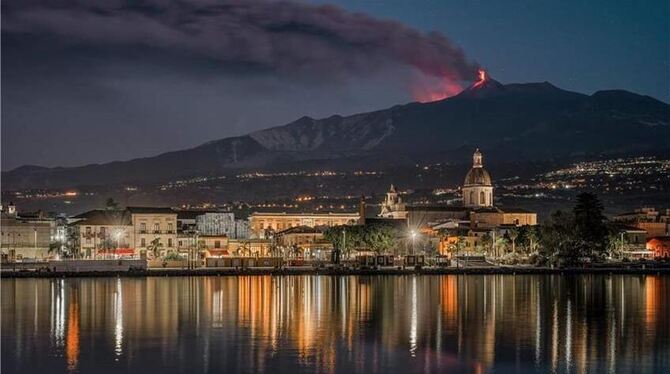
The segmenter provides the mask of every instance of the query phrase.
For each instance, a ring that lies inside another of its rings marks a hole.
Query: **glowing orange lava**
[[[487,78],[487,75],[485,70],[481,69],[480,68],[478,72],[478,76],[479,80],[478,81],[474,83],[474,87],[478,87],[482,85],[486,82]]]
[[[441,78],[441,79],[430,82],[429,81],[415,82],[412,87],[412,95],[415,100],[424,103],[442,100],[455,95],[462,91],[462,87],[457,83],[451,79],[447,78]]]

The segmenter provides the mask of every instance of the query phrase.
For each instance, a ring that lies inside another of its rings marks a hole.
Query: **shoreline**
[[[93,277],[175,277],[198,276],[235,276],[262,275],[281,276],[304,275],[349,276],[393,275],[397,276],[406,275],[567,275],[590,274],[636,274],[640,275],[653,274],[659,274],[670,275],[670,267],[598,268],[543,268],[521,267],[473,267],[469,268],[434,268],[412,269],[364,269],[290,268],[277,269],[272,268],[234,269],[209,268],[191,269],[171,268],[125,271],[47,272],[27,271],[12,271],[6,270],[0,271],[0,279],[25,278],[70,278]]]

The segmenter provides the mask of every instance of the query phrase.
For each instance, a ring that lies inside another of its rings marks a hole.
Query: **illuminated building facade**
[[[285,230],[293,227],[304,226],[310,227],[323,226],[333,226],[359,223],[359,213],[288,213],[284,212],[280,213],[267,213],[253,212],[249,218],[250,232],[250,236],[254,238],[264,238],[268,232],[276,232]]]
[[[392,184],[389,190],[386,194],[386,197],[384,201],[381,206],[381,211],[379,215],[380,217],[387,218],[402,219],[406,218],[407,212],[405,203],[403,203],[402,199],[399,195],[394,185]]]
[[[72,217],[75,220],[71,227],[77,242],[75,244],[78,249],[79,256],[83,258],[94,258],[103,256],[114,253],[117,254],[134,255],[135,241],[135,233],[133,229],[131,217],[130,213],[126,210],[106,209],[104,210],[94,210]]]
[[[152,242],[157,238],[160,245],[159,253],[163,255],[166,253],[177,249],[177,212],[170,208],[150,207],[128,207],[127,210],[130,214],[133,228],[135,235],[135,248],[140,254],[147,252]]]
[[[52,236],[55,230],[55,221],[42,217],[37,216],[33,217],[24,217],[17,214],[14,205],[11,204],[3,209],[0,223],[1,251],[3,257],[10,261],[18,259],[42,259],[50,256],[49,251],[49,247]]]

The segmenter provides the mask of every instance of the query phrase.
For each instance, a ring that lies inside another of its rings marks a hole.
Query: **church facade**
[[[407,211],[406,207],[393,184],[392,183],[389,190],[386,194],[385,200],[381,205],[381,210],[379,216],[383,218],[404,219],[407,217]]]

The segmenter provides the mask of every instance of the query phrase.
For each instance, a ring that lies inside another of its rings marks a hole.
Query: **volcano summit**
[[[308,161],[315,167],[325,162],[332,167],[345,167],[370,162],[399,163],[410,164],[422,160],[463,161],[457,155],[467,154],[476,146],[481,147],[498,160],[513,161],[541,160],[610,154],[632,154],[667,151],[670,147],[670,105],[650,97],[619,90],[599,91],[590,95],[563,90],[548,83],[502,84],[483,74],[481,79],[457,95],[440,101],[399,105],[387,109],[347,116],[334,115],[323,119],[304,117],[285,125],[255,132],[246,135],[215,140],[191,149],[166,153],[153,157],[68,168],[49,168],[25,166],[3,173],[3,189],[36,188],[63,188],[81,186],[158,183],[163,181],[198,176],[221,175],[242,170],[260,170],[266,168],[289,170]]]

